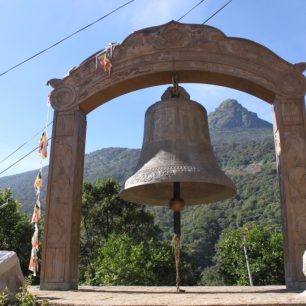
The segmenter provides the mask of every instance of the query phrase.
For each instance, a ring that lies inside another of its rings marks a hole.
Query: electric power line
[[[87,25],[74,32],[60,40],[46,48],[38,52],[22,61],[18,63],[6,70],[1,73],[0,72],[0,77],[6,74],[12,70],[22,65],[40,55],[51,49],[75,35],[90,27],[121,9],[126,6],[135,1],[136,0],[131,0],[127,2],[108,13],[94,21]]]
[[[34,148],[31,151],[24,155],[19,159],[5,169],[0,172],[0,176],[2,174],[11,168],[18,163],[31,154],[40,147],[38,146]],[[52,137],[51,137],[47,139],[49,140],[48,141],[52,139]]]
[[[127,5],[135,1],[136,0],[130,0],[121,6],[117,8],[109,13],[105,15],[88,25],[71,34],[63,39],[54,44],[47,48],[37,53],[31,57],[16,65],[12,67],[6,71],[0,74],[0,77],[10,71],[25,63],[26,62],[43,53],[64,41],[96,23],[101,20],[105,18]],[[2,174],[18,163],[25,158],[35,151],[39,147],[35,147],[35,148],[12,164],[5,169],[1,172],[0,171],[0,175]],[[234,0],[230,0],[221,7],[202,23],[203,25],[206,23],[221,11]],[[199,2],[176,21],[179,21],[189,14],[190,12],[206,0],[202,0]],[[0,164],[5,160],[16,152],[27,143],[24,143],[13,152],[0,162]],[[51,122],[47,125],[49,126],[52,122]],[[50,140],[51,138],[47,139]]]
[[[178,19],[176,20],[179,21],[185,17],[192,11],[201,4],[205,1],[207,0],[201,0],[182,16]]]
[[[38,135],[42,132],[49,126],[54,122],[52,121],[48,123],[47,126],[43,128],[36,133],[30,138],[22,144],[9,154],[0,161],[0,165],[1,164],[18,151],[32,140]]]
[[[0,74],[0,77],[4,75],[14,69],[22,65],[38,56],[42,54],[70,38],[75,35],[90,27],[121,9],[126,6],[135,1],[136,0],[131,0],[116,8],[110,12],[101,17],[76,31],[60,40],[46,48],[40,51],[28,58],[18,63]],[[31,138],[22,144],[12,152],[0,161],[0,165],[1,164],[18,151],[28,143],[41,132],[45,129],[45,128],[34,134]],[[12,164],[2,171],[1,170],[0,175],[2,174],[21,161],[35,151],[38,147],[36,147],[23,156]],[[47,128],[51,123],[52,125],[53,121],[49,123],[48,122]]]
[[[216,15],[222,10],[229,4],[234,0],[231,0],[226,3],[220,8],[215,12],[201,24],[205,25],[203,24],[205,24]]]

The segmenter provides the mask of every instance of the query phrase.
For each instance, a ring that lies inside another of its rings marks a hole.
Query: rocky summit
[[[262,119],[258,118],[257,114],[249,111],[245,108],[237,101],[233,99],[228,99],[223,101],[220,105],[214,112],[210,113],[208,117],[209,125],[212,128],[222,129],[227,128],[272,128],[272,124]]]

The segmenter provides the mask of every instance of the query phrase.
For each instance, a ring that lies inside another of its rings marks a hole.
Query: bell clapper
[[[184,208],[185,204],[184,200],[180,197],[180,183],[178,182],[174,182],[173,185],[173,197],[170,201],[169,204],[169,208],[173,210],[174,226],[174,236],[172,241],[173,247],[173,251],[175,260],[176,274],[176,288],[178,293],[185,292],[185,290],[180,289],[180,254],[181,240],[180,242],[181,234],[181,213],[180,213]]]

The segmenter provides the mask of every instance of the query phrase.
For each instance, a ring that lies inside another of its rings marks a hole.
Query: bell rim
[[[186,206],[207,205],[212,203],[216,203],[231,198],[237,194],[237,188],[229,178],[229,184],[216,183],[212,182],[198,181],[180,181],[181,185],[181,190],[182,198],[185,200]],[[154,187],[158,187],[158,185],[164,185],[166,184],[171,185],[171,190],[173,182],[169,181],[167,182],[153,182],[142,184],[135,185],[124,188],[120,191],[119,196],[122,199],[128,202],[139,204],[147,205],[151,205],[163,207],[168,206],[169,201],[171,198],[170,191],[169,197],[162,200],[158,200],[157,196],[150,198],[146,196],[146,200],[140,200],[140,198],[136,196],[129,196],[129,194],[137,193],[137,189],[141,189],[151,187],[154,185]],[[215,187],[217,186],[222,188],[222,193],[215,193],[209,195],[209,199],[205,199],[205,198],[202,194],[197,196],[190,200],[184,196],[184,183],[191,184],[198,184],[202,185],[204,184],[208,186]]]
[[[207,169],[200,168],[195,166],[185,165],[169,165],[167,166],[162,166],[148,169],[144,170],[142,166],[139,170],[138,170],[126,180],[123,186],[123,189],[127,189],[138,186],[142,186],[151,184],[170,183],[176,182],[187,183],[198,183],[213,184],[223,186],[228,186],[228,187],[236,190],[236,187],[234,183],[221,169],[215,168],[213,170],[215,175],[211,175],[211,172]],[[163,172],[167,172],[167,177],[164,176]],[[153,178],[152,175],[156,175]]]

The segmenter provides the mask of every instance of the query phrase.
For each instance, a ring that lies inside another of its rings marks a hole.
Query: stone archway
[[[246,92],[258,97],[273,105],[273,119],[276,155],[281,195],[281,203],[284,238],[286,285],[291,288],[306,288],[306,279],[302,272],[302,254],[306,247],[306,122],[304,99],[306,88],[306,80],[302,72],[306,69],[306,63],[290,64],[260,44],[244,39],[228,37],[219,30],[209,26],[185,24],[171,22],[164,25],[145,29],[135,32],[129,36],[115,49],[112,60],[113,68],[110,76],[101,69],[96,67],[95,54],[70,71],[63,79],[53,79],[48,82],[54,89],[51,94],[51,103],[55,110],[47,197],[41,278],[41,289],[63,290],[76,289],[78,285],[78,274],[80,227],[80,213],[86,128],[86,114],[113,98],[135,90],[151,86],[170,83],[174,72],[177,76],[180,83],[205,83],[226,86]]]

